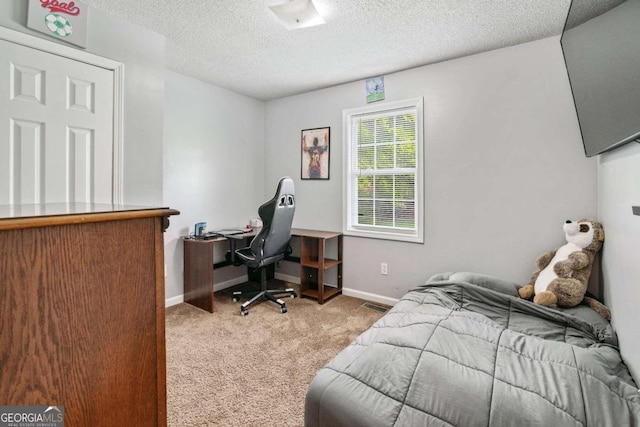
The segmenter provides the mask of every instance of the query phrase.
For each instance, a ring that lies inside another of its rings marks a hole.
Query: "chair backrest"
[[[275,257],[279,259],[283,258],[288,246],[291,236],[291,227],[295,209],[295,196],[293,180],[289,177],[282,177],[278,184],[275,196],[270,200],[259,207],[258,212],[263,224],[262,228],[259,233],[255,236],[250,245],[252,251],[256,262],[261,263]]]

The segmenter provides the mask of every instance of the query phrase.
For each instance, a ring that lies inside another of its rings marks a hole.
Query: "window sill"
[[[389,240],[405,242],[411,243],[415,243],[424,244],[424,239],[422,233],[414,234],[403,234],[390,232],[376,231],[352,230],[346,229],[342,231],[345,236],[359,237],[383,240]]]

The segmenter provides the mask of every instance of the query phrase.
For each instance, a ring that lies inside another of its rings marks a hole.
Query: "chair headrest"
[[[278,196],[287,195],[295,195],[294,184],[293,180],[289,177],[285,176],[280,179],[278,186],[278,190],[277,192]]]

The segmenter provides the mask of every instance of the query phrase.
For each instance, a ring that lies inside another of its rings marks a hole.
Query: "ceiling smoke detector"
[[[292,0],[285,3],[269,6],[270,9],[281,22],[286,29],[291,30],[310,27],[326,23],[320,15],[311,0]]]

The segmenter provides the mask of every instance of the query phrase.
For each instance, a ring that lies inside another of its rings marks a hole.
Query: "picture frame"
[[[379,101],[385,99],[384,84],[384,76],[379,76],[366,79],[365,87],[366,89],[366,102],[369,103]]]
[[[320,127],[322,128],[304,129],[301,133],[301,180],[329,180],[330,152],[330,127]]]

